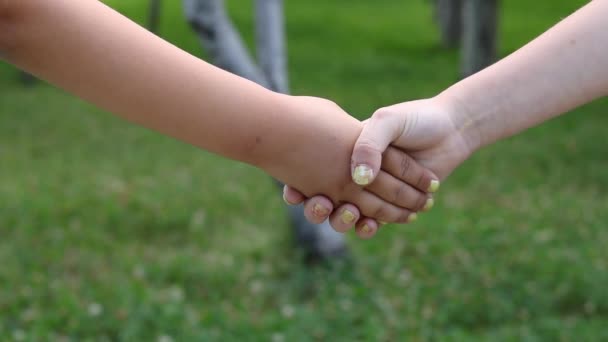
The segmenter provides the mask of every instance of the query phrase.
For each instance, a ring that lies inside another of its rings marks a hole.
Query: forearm
[[[251,82],[228,73],[182,51],[148,32],[98,1],[90,0],[7,0],[19,4],[5,24],[12,35],[4,56],[8,61],[98,106],[134,122],[213,152],[260,166],[272,153],[274,139],[280,139],[281,130],[290,126],[293,119],[280,111],[284,97],[269,91]]]
[[[508,137],[588,102],[608,94],[608,19],[608,0],[595,0],[590,3],[518,51],[476,74],[456,84],[437,97],[446,100],[458,108],[455,120],[456,128],[465,133],[474,149],[482,147],[502,138]]]

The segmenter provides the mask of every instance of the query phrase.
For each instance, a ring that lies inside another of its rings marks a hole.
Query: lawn
[[[293,247],[283,202],[268,176],[251,167],[223,159],[122,121],[43,83],[30,88],[19,86],[16,70],[0,63],[0,339],[31,341],[351,341],[356,340],[523,341],[596,341],[608,339],[608,209],[607,100],[597,101],[561,118],[483,150],[454,173],[442,186],[435,208],[410,226],[388,225],[371,241],[362,241],[349,234],[352,261],[314,268],[306,267]],[[290,82],[294,93],[329,97],[362,119],[380,106],[436,94],[458,79],[458,53],[440,48],[429,0],[287,1]],[[587,1],[547,0],[533,1],[515,0],[502,2],[500,54],[507,55]],[[194,54],[202,55],[198,42],[185,23],[178,1],[165,1],[160,35]],[[252,16],[249,1],[229,1],[231,13],[250,43]],[[137,22],[144,22],[146,0],[106,1]]]

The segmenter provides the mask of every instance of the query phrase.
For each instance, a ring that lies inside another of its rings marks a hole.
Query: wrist
[[[271,124],[264,130],[256,134],[256,145],[251,157],[250,163],[276,178],[280,179],[286,165],[292,164],[297,157],[300,149],[307,143],[319,128],[320,120],[315,116],[316,112],[313,106],[303,102],[304,97],[283,94],[270,91],[271,95],[266,100],[268,111],[273,112]]]
[[[278,93],[274,100],[273,109],[279,114],[271,130],[267,132],[258,157],[254,165],[282,182],[296,186],[298,178],[293,178],[302,170],[309,170],[320,165],[343,165],[343,168],[333,166],[331,172],[338,172],[345,169],[345,179],[350,180],[349,164],[353,146],[362,129],[362,124],[356,119],[348,115],[334,102],[320,98],[304,96],[291,96]]]
[[[280,160],[285,153],[285,136],[289,131],[289,123],[292,116],[289,111],[289,96],[271,91],[266,92],[264,101],[266,109],[267,119],[260,118],[259,126],[251,127],[251,131],[255,132],[251,142],[253,147],[245,151],[246,158],[245,162],[258,168],[269,174],[274,175],[272,171],[276,168],[276,165],[281,163]]]
[[[481,130],[481,125],[482,115],[473,111],[466,101],[452,91],[452,87],[448,89],[436,96],[435,98],[444,108],[454,127],[454,134],[458,136],[464,143],[467,149],[469,155],[475,152],[484,146],[483,137]]]

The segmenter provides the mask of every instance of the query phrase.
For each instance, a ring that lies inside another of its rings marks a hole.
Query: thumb
[[[378,174],[381,166],[382,159],[382,155],[388,146],[402,134],[406,117],[397,113],[387,108],[381,108],[374,113],[372,117],[364,122],[364,127],[360,135],[355,144],[351,160],[351,173],[353,181],[357,184],[362,185],[366,185],[371,184]]]

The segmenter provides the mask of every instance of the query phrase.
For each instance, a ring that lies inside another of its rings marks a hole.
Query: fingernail
[[[295,204],[291,203],[287,200],[286,193],[284,190],[283,193],[282,197],[285,203],[289,205],[293,205]]]
[[[312,210],[315,215],[315,216],[322,217],[327,216],[329,213],[329,209],[326,208],[318,204],[314,204],[313,208]]]
[[[355,219],[355,215],[351,211],[344,209],[341,215],[341,219],[344,224],[351,224],[353,223]]]
[[[358,165],[354,170],[352,176],[355,183],[359,185],[368,185],[371,181],[373,177],[373,171],[369,166],[365,165]]]
[[[440,182],[437,180],[431,180],[431,182],[427,190],[428,192],[432,193],[436,192],[439,188],[440,186]]]
[[[372,230],[366,223],[361,229],[362,232],[366,234],[368,234],[372,232]]]
[[[378,221],[378,223],[382,225],[386,225],[388,223],[384,221]]]
[[[417,220],[418,216],[417,213],[412,213],[408,216],[407,223],[411,223]]]
[[[434,205],[434,199],[432,198],[428,198],[426,202],[424,208],[423,206],[423,211],[427,211],[431,209]]]

